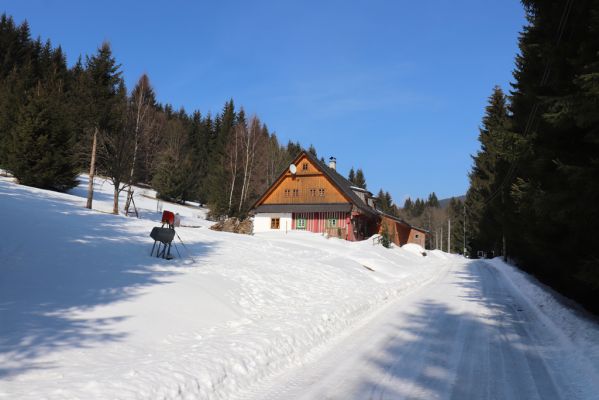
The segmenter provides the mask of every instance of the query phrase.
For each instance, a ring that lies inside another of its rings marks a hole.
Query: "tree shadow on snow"
[[[556,399],[561,398],[541,356],[534,332],[530,332],[525,325],[530,318],[521,302],[494,275],[498,272],[483,262],[471,262],[465,273],[451,272],[459,275],[455,284],[466,288],[465,300],[483,305],[486,310],[483,315],[475,315],[467,310],[456,310],[436,301],[424,301],[408,316],[408,323],[396,324],[393,329],[400,340],[390,339],[383,353],[364,362],[375,366],[376,375],[361,382],[352,382],[356,387],[357,398],[396,399],[535,399]]]
[[[3,227],[0,231],[0,361],[0,378],[12,377],[32,369],[48,369],[54,366],[43,360],[43,356],[65,349],[83,349],[124,340],[128,333],[118,331],[114,325],[131,317],[127,315],[93,318],[81,316],[76,313],[138,297],[142,289],[150,286],[168,284],[178,272],[176,267],[184,264],[185,260],[166,260],[149,257],[153,242],[145,223],[133,223],[124,217],[101,214],[82,209],[57,195],[32,194],[32,189],[0,182],[0,205]],[[196,262],[215,249],[213,243],[186,243]]]

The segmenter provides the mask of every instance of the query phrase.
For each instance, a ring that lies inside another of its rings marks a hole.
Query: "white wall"
[[[280,218],[280,231],[291,230],[292,224],[292,213],[259,213],[254,216],[254,221],[253,232],[261,232],[272,231],[270,227],[271,225],[271,218]]]

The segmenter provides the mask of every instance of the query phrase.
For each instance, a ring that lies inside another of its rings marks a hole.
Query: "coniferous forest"
[[[209,205],[213,217],[245,215],[253,202],[278,175],[300,149],[299,143],[279,144],[277,137],[257,116],[248,116],[230,100],[225,103],[220,113],[213,115],[197,111],[175,110],[168,104],[159,104],[149,76],[143,74],[131,90],[125,87],[122,68],[113,55],[109,43],[103,43],[94,54],[79,58],[73,67],[67,67],[66,55],[59,46],[54,47],[49,40],[32,39],[27,21],[18,26],[10,16],[2,15],[0,19],[0,168],[11,172],[22,184],[62,191],[76,186],[79,173],[88,171],[109,178],[115,185],[114,212],[119,213],[118,193],[129,188],[131,184],[147,184],[156,189],[159,197],[179,202],[194,201]]]
[[[528,22],[521,33],[511,92],[506,93],[496,86],[491,93],[478,136],[482,149],[475,155],[466,202],[470,249],[492,251],[496,255],[504,255],[552,286],[583,303],[595,312],[599,312],[599,236],[596,231],[599,224],[599,1],[553,1],[523,0]]]

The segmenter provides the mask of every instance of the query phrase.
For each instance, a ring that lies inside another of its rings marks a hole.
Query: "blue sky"
[[[284,143],[291,139],[305,145],[314,144],[321,157],[337,156],[339,171],[345,175],[352,166],[364,169],[369,189],[375,193],[381,188],[388,190],[400,206],[406,197],[424,197],[434,190],[440,198],[463,194],[467,189],[471,158],[478,148],[478,129],[487,99],[495,84],[509,90],[517,47],[518,34],[525,22],[523,8],[517,0],[357,1],[138,1],[45,1],[7,0],[0,5],[0,10],[12,15],[18,23],[28,19],[33,34],[63,47],[72,65],[80,55],[92,54],[104,40],[109,40],[130,89],[142,73],[148,73],[161,102],[191,110],[216,113],[230,97],[249,114],[257,114]]]

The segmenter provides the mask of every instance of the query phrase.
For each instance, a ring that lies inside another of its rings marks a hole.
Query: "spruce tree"
[[[477,250],[492,251],[498,255],[503,253],[503,245],[508,229],[508,218],[506,210],[509,206],[509,193],[512,182],[511,166],[515,159],[517,141],[510,129],[511,125],[506,97],[500,87],[495,87],[489,99],[489,103],[486,108],[479,134],[481,149],[473,158],[474,166],[470,176],[470,188],[467,194],[467,201],[469,205],[470,224],[472,236],[472,246]]]
[[[440,206],[438,199],[434,191],[429,195],[427,202],[427,206],[430,207],[435,208],[439,208]]]
[[[215,134],[211,142],[212,151],[211,151],[207,185],[207,189],[209,194],[208,201],[211,208],[211,216],[216,218],[227,215],[232,211],[229,208],[229,192],[230,180],[226,163],[226,151],[234,130],[236,119],[236,113],[232,98],[225,105],[221,114],[216,119]]]
[[[377,200],[378,209],[384,212],[386,212],[387,208],[387,206],[385,202],[386,201],[385,194],[382,188],[381,188],[377,194],[376,198]]]
[[[403,210],[408,214],[412,214],[413,208],[413,202],[409,196],[404,202]]]
[[[599,170],[596,160],[599,149],[597,107],[599,103],[599,65],[597,58],[599,51],[599,3],[592,1],[575,3],[554,1],[524,0],[528,23],[519,37],[520,52],[516,59],[513,88],[510,95],[508,134],[481,136],[481,142],[485,144],[475,158],[467,200],[469,218],[477,223],[474,232],[481,245],[504,248],[496,232],[505,233],[507,253],[520,265],[557,289],[599,311],[596,300],[599,293],[599,263],[593,249],[599,248],[599,239],[595,233],[599,220],[596,204],[599,199],[599,187],[596,183]],[[502,141],[513,147],[505,146]]]
[[[77,173],[73,152],[73,136],[68,127],[64,110],[61,104],[61,96],[58,91],[44,88],[40,82],[37,89],[31,93],[26,104],[20,107],[16,125],[12,132],[9,148],[9,163],[11,171],[21,184],[43,188],[63,191],[75,186]]]
[[[356,172],[355,181],[355,185],[363,189],[367,189],[367,186],[363,171],[362,170],[361,168],[358,168]]]
[[[90,163],[90,173],[86,208],[91,208],[93,199],[93,181],[96,168],[95,161],[97,156],[94,152],[101,135],[107,137],[118,134],[123,128],[123,104],[124,100],[122,73],[114,58],[109,44],[105,41],[93,56],[86,58],[86,73],[84,79],[84,90],[82,94],[89,97],[80,99],[89,107],[85,110],[88,117],[87,141],[90,145],[87,152]],[[105,158],[111,158],[117,154],[112,153],[107,149]],[[118,197],[114,201],[116,206]],[[107,164],[114,164],[112,161]],[[118,191],[121,188],[114,188]]]
[[[355,172],[353,166],[352,166],[349,172],[348,176],[348,180],[355,186]]]

